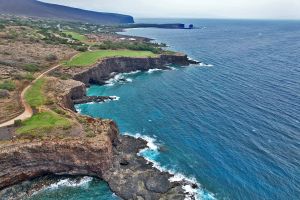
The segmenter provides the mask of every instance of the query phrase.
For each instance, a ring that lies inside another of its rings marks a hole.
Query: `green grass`
[[[67,34],[65,35],[70,35],[73,39],[83,42],[87,40],[87,37],[78,33],[69,31],[64,31],[63,33]]]
[[[16,85],[15,84],[13,81],[9,80],[5,80],[4,82],[0,82],[0,89],[8,90],[11,91],[15,90]]]
[[[71,127],[71,122],[67,119],[56,113],[52,111],[46,111],[48,112],[44,112],[38,113],[34,115],[29,119],[22,122],[22,126],[21,127],[17,129],[17,133],[21,135],[26,135],[28,134],[34,136],[42,136],[48,132],[49,131],[60,128],[62,129],[66,129]]]
[[[99,60],[103,58],[112,57],[157,57],[158,55],[153,53],[149,51],[143,51],[123,50],[98,50],[96,51],[91,51],[80,53],[71,60],[66,62],[65,66],[71,67],[84,66],[88,66],[94,64]]]
[[[45,79],[39,79],[31,86],[25,94],[25,99],[28,104],[32,107],[38,107],[46,103],[46,99],[43,93],[43,86],[45,83],[46,82]]]

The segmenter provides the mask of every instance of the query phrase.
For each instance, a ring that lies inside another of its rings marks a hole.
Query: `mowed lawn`
[[[73,67],[88,66],[96,63],[98,60],[109,57],[158,57],[158,55],[153,53],[149,51],[142,51],[124,50],[99,50],[95,51],[91,51],[85,52],[80,53],[71,60],[66,62],[64,66]]]
[[[38,79],[28,90],[25,94],[25,99],[28,104],[32,107],[38,107],[42,105],[46,102],[46,99],[43,93],[43,87],[46,81],[45,79]]]
[[[62,33],[64,33],[68,35],[72,36],[72,38],[77,40],[83,42],[87,40],[87,37],[78,33],[69,31],[65,31]]]
[[[52,111],[46,111],[44,112],[38,113],[34,115],[29,119],[22,122],[22,126],[21,127],[17,129],[17,133],[20,134],[29,134],[34,136],[43,135],[47,133],[47,131],[51,131],[51,130],[60,128],[65,129],[70,128],[72,124],[69,120]]]

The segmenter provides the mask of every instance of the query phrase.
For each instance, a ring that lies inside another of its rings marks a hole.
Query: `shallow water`
[[[177,173],[177,178],[182,174],[195,180],[202,185],[198,195],[203,199],[233,199],[290,199],[298,199],[300,195],[300,53],[300,22],[292,21],[250,21],[228,20],[181,20],[185,22],[192,23],[202,28],[191,30],[142,29],[129,30],[127,34],[150,37],[170,45],[170,49],[185,52],[191,57],[203,62],[202,66],[180,67],[167,71],[140,72],[122,75],[127,79],[127,83],[120,83],[116,80],[111,80],[107,86],[93,86],[88,90],[88,95],[108,95],[121,97],[118,101],[99,104],[88,104],[76,106],[81,113],[97,117],[111,118],[116,121],[122,133],[148,136],[153,148],[141,153],[161,168]],[[90,197],[91,193],[84,197],[75,199],[103,199]],[[155,22],[166,22],[162,20],[151,20]],[[89,187],[99,187],[97,184]]]

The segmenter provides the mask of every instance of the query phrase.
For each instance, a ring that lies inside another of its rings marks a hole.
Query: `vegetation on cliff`
[[[46,112],[41,112],[34,115],[29,119],[24,121],[21,126],[21,127],[17,129],[17,133],[21,135],[26,135],[30,134],[32,136],[46,136],[51,130],[56,129],[66,129],[70,128],[72,123],[69,120],[62,116],[52,111],[44,111]]]
[[[25,94],[25,98],[28,104],[32,107],[36,108],[44,104],[46,101],[45,95],[43,93],[43,87],[45,84],[45,79],[40,79],[36,81],[32,86]]]
[[[96,50],[98,51],[93,51],[83,52],[79,54],[69,61],[65,62],[65,66],[70,67],[79,67],[88,66],[96,63],[98,60],[109,57],[155,57],[159,56],[149,51],[143,51],[123,50]]]

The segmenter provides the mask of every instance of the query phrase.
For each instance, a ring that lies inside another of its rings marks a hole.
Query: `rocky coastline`
[[[174,181],[170,181],[172,175],[167,172],[163,172],[153,167],[153,165],[137,154],[142,149],[147,148],[147,142],[141,139],[137,139],[129,136],[121,136],[116,123],[111,120],[95,119],[87,116],[83,116],[95,130],[99,130],[95,136],[91,137],[85,137],[79,136],[60,139],[55,137],[51,137],[46,140],[36,139],[12,140],[6,142],[0,146],[0,199],[14,199],[18,193],[13,186],[27,180],[47,175],[65,175],[88,176],[96,177],[105,180],[113,192],[123,199],[184,199],[188,196],[191,199],[195,199],[195,195],[187,192],[183,187],[198,188],[195,184],[184,180]],[[173,55],[162,55],[157,58],[128,58],[124,57],[104,59],[95,65],[86,68],[66,69],[62,69],[62,72],[72,75],[73,79],[69,84],[70,88],[61,95],[61,106],[65,109],[75,111],[74,104],[90,102],[90,101],[99,102],[114,99],[111,97],[86,97],[86,87],[92,84],[102,84],[117,73],[125,73],[138,70],[144,71],[155,68],[166,69],[168,64],[181,65],[195,64],[189,60],[187,56],[182,54],[175,54]]]
[[[73,68],[62,68],[59,72],[70,75],[74,80],[83,82],[85,85],[94,84],[106,84],[104,83],[115,75],[119,73],[126,73],[135,71],[139,70],[141,71],[145,71],[156,68],[159,69],[168,69],[167,65],[187,66],[191,64],[196,64],[200,62],[190,60],[185,54],[177,53],[174,54],[163,54],[157,57],[140,58],[124,57],[119,57],[107,58],[100,61],[96,64],[89,67],[80,68],[80,67],[76,68],[72,67]]]

